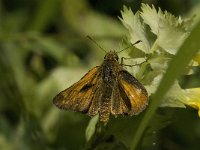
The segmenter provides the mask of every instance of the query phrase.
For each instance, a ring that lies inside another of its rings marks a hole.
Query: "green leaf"
[[[140,20],[140,15],[138,11],[135,15],[130,9],[129,9],[126,7],[124,7],[124,10],[120,13],[122,14],[122,18],[120,18],[120,19],[126,28],[128,29],[129,33],[129,40],[132,44],[139,40],[143,41],[141,42],[134,46],[141,50],[145,52],[146,53],[148,53],[150,49],[150,45],[147,38],[144,27],[143,23]]]
[[[95,133],[96,125],[97,124],[99,119],[99,115],[95,115],[90,121],[86,129],[85,136],[86,136],[86,140],[87,142],[90,141],[90,140],[94,134]]]
[[[159,106],[164,107],[180,107],[185,108],[185,105],[183,103],[186,99],[185,93],[184,92],[179,85],[177,81],[176,81],[170,89],[164,98],[161,105]]]
[[[165,75],[164,75],[162,80],[155,94],[155,95],[152,96],[150,105],[149,106],[142,120],[137,129],[132,142],[131,147],[132,150],[136,149],[137,145],[139,142],[144,132],[150,121],[155,113],[156,110],[160,104],[162,99],[168,91],[174,82],[182,73],[185,69],[185,68],[192,59],[196,53],[197,53],[200,48],[200,43],[196,40],[199,39],[200,31],[200,20],[198,23],[192,31],[190,35],[181,47],[170,63]]]
[[[142,12],[140,13],[142,18],[146,24],[150,26],[151,30],[151,32],[152,32],[156,35],[158,35],[159,31],[159,21],[161,17],[162,17],[160,13],[161,13],[159,9],[158,13],[154,6],[153,4],[151,8],[149,5],[143,4],[142,3],[142,8],[141,6]]]
[[[149,5],[142,4],[142,8],[141,16],[145,24],[146,23],[151,28],[151,32],[153,32],[157,37],[156,41],[155,41],[154,45],[157,45],[157,47],[160,47],[167,52],[171,54],[175,54],[180,46],[181,46],[183,42],[188,35],[188,31],[186,31],[185,24],[184,20],[181,19],[181,17],[176,17],[170,13],[166,11],[164,13],[159,7],[159,10],[157,12],[154,6],[150,7]],[[154,48],[151,50],[155,50]]]

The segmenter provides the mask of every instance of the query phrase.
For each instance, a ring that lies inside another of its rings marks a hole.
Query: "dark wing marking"
[[[148,95],[146,90],[142,84],[135,78],[129,73],[127,71],[123,70],[122,69],[119,73],[119,77],[118,82],[120,91],[120,95],[122,98],[127,109],[126,108],[124,112],[123,110],[123,113],[127,113],[130,115],[134,115],[139,113],[144,110],[146,106],[148,103]]]
[[[61,92],[56,96],[54,97],[53,102],[56,106],[62,109],[66,109],[75,111],[79,111],[87,113],[88,109],[89,111],[90,104],[92,100],[97,87],[96,85],[98,78],[99,74],[98,70],[99,66],[95,67],[91,70],[83,77],[76,83],[74,84],[70,87]]]

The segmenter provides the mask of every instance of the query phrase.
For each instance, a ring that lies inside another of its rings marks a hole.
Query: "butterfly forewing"
[[[102,87],[103,87],[102,83],[103,83],[101,78],[100,76],[96,82],[96,86],[94,90],[92,100],[90,106],[89,105],[88,115],[92,116],[96,115],[99,111],[101,103],[102,95]]]
[[[90,104],[92,100],[93,99],[97,84],[96,84],[98,80],[98,71],[97,71],[99,67],[95,67],[87,73],[83,78],[73,85],[65,90],[61,92],[53,99],[53,103],[58,107],[63,109],[67,109],[75,111],[87,112],[89,108]]]

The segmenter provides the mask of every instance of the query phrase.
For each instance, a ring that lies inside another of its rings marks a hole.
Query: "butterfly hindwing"
[[[126,97],[124,96],[126,96],[123,90],[122,91],[118,85],[116,86],[114,86],[114,87],[111,100],[111,113],[116,116],[122,114],[128,114],[130,107],[131,106],[125,103],[125,102],[130,100]]]
[[[76,111],[79,111],[87,113],[88,110],[91,102],[93,98],[95,90],[96,90],[96,83],[98,79],[98,68],[100,67],[95,67],[91,70],[83,77],[76,83],[74,84],[70,87],[61,92],[56,96],[54,97],[53,102],[56,106],[60,108],[65,109]]]
[[[148,103],[148,95],[146,90],[140,82],[129,73],[127,71],[123,70],[122,69],[119,73],[119,77],[118,84],[119,84],[120,94],[122,98],[127,109],[127,110],[123,112],[126,113],[126,112],[130,115],[135,115],[139,113],[144,110],[146,106]]]

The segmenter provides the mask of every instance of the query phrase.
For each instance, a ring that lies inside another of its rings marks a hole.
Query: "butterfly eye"
[[[120,58],[116,55],[115,59],[118,61],[119,59]]]
[[[114,55],[114,59],[118,61],[119,59],[118,55]]]
[[[104,58],[105,61],[107,59],[107,55],[105,55]]]

